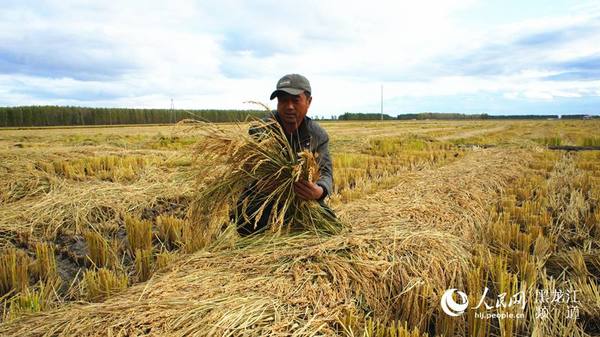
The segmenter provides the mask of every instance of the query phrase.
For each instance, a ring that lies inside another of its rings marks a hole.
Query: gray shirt
[[[317,159],[320,171],[320,176],[316,183],[323,188],[324,192],[323,196],[318,200],[321,201],[327,196],[331,194],[333,189],[333,166],[328,147],[329,139],[327,132],[316,122],[306,116],[296,131],[290,134],[286,134],[286,138],[294,151],[299,152],[304,149],[307,149],[313,153],[318,153]],[[274,111],[272,116],[266,118],[267,120],[274,117],[283,128],[283,124],[277,113]],[[250,133],[254,133],[251,129]]]

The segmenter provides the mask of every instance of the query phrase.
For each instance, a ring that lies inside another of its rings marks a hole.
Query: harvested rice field
[[[242,173],[254,178],[264,161],[250,161],[251,153],[266,153],[261,144],[247,143],[248,124],[108,127],[98,128],[0,129],[0,336],[538,336],[600,336],[600,150],[600,120],[459,121],[426,121],[320,122],[329,133],[334,175],[334,191],[327,201],[338,217],[333,222],[291,197],[285,202],[289,209],[301,208],[294,229],[281,217],[272,230],[258,236],[240,237],[228,218],[233,198],[224,192],[239,193],[245,185],[234,181]],[[311,176],[307,157],[293,174]],[[276,150],[270,156],[285,165]],[[278,175],[268,170],[263,175]]]

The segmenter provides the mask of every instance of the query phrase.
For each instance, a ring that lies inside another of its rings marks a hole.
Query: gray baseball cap
[[[298,95],[303,92],[306,91],[310,93],[312,92],[310,84],[307,78],[299,74],[288,74],[284,76],[277,82],[276,89],[271,95],[270,98],[272,100],[276,97],[278,93],[282,91],[292,95]]]

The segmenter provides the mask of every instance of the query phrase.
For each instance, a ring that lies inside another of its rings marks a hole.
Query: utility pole
[[[381,84],[381,100],[380,109],[381,119],[383,122],[383,84]]]
[[[171,104],[170,108],[171,112],[171,117],[170,119],[171,123],[174,123],[175,116],[174,107],[174,102],[172,97],[171,99]]]

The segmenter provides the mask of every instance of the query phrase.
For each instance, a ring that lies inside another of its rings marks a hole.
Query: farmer
[[[325,197],[332,193],[333,177],[332,163],[328,149],[329,137],[325,130],[314,121],[306,116],[312,100],[310,83],[306,77],[298,74],[289,74],[284,76],[277,82],[276,89],[270,96],[271,100],[278,98],[277,111],[269,118],[273,118],[279,123],[286,134],[286,138],[296,153],[300,152],[305,148],[317,154],[320,172],[320,177],[315,183],[304,180],[300,180],[294,183],[294,190],[298,198],[306,200],[316,200],[332,215],[333,213],[324,202]],[[255,227],[255,219],[244,220],[243,217],[238,217],[238,233],[243,236],[265,230],[272,207],[268,207],[263,213]],[[255,211],[257,206],[250,205],[245,213],[251,214]],[[241,200],[246,196],[242,195]]]

